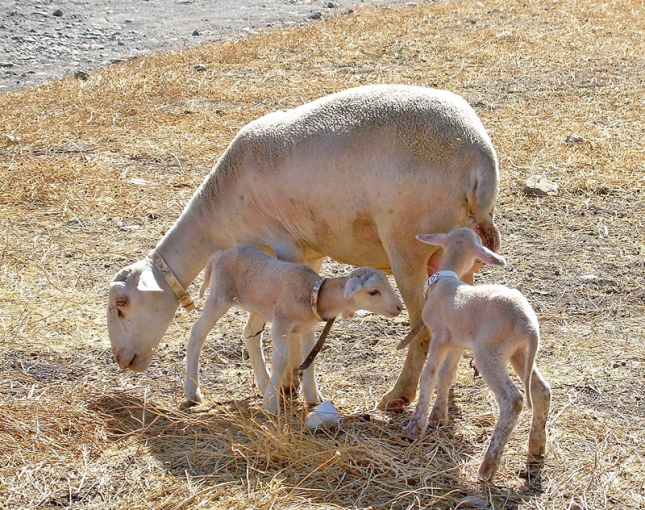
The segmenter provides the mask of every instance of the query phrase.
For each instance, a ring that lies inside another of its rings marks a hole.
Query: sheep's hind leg
[[[418,322],[422,320],[421,315],[424,303],[422,289],[427,276],[425,252],[421,252],[413,245],[406,249],[392,250],[390,257],[392,271],[409,314],[411,328],[415,327]],[[382,398],[378,406],[381,409],[391,410],[402,409],[414,400],[419,379],[430,343],[430,335],[427,328],[423,328],[410,344],[403,367],[395,384]]]

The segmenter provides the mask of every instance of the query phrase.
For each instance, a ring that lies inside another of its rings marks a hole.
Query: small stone
[[[90,77],[89,73],[85,72],[87,71],[80,70],[78,70],[74,72],[74,77],[78,79],[80,79],[84,81],[89,79]]]
[[[570,134],[564,139],[565,143],[569,144],[580,143],[584,142],[584,139],[580,136],[576,134]]]
[[[5,68],[10,68],[14,66],[14,63],[12,62],[0,62],[0,67]]]
[[[321,12],[317,11],[315,11],[306,16],[309,19],[315,20],[319,20],[323,17],[322,16]]]
[[[523,191],[528,196],[556,196],[558,193],[558,186],[541,175],[533,175],[525,183]]]
[[[54,16],[58,17],[62,17],[63,15],[63,11],[61,9],[57,9],[51,14]]]
[[[455,508],[457,509],[474,508],[487,508],[489,502],[484,498],[477,496],[471,495],[466,497],[459,501]]]
[[[337,3],[336,5],[335,3],[330,1],[330,2],[327,3],[327,8],[333,8],[337,7]]]
[[[193,29],[192,36],[200,36],[200,32],[196,29],[194,31]]]
[[[203,72],[207,70],[208,69],[206,65],[202,64],[196,64],[193,69],[196,71],[201,72]]]

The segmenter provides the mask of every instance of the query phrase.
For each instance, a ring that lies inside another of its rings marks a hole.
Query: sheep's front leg
[[[213,299],[207,299],[203,313],[195,323],[191,329],[189,340],[187,346],[187,374],[184,387],[185,395],[189,402],[200,403],[203,399],[203,395],[199,386],[199,357],[206,338],[208,334],[217,322],[230,308],[230,304],[219,300],[212,292],[209,297],[213,296]]]
[[[425,433],[428,425],[428,411],[430,402],[437,379],[437,374],[447,354],[447,349],[439,343],[440,339],[435,337],[435,342],[430,348],[426,365],[422,370],[418,403],[409,423],[404,430],[404,435],[411,439],[417,439]]]
[[[259,315],[251,313],[245,326],[244,331],[245,341],[254,373],[256,383],[261,395],[265,395],[269,382],[269,376],[266,366],[266,362],[262,348],[262,337],[265,325],[264,321]]]
[[[475,350],[475,359],[482,378],[494,393],[498,402],[500,414],[491,439],[490,444],[479,470],[479,477],[485,481],[489,481],[494,476],[500,465],[503,451],[516,424],[523,406],[523,399],[507,373],[503,360],[488,346],[483,346]]]

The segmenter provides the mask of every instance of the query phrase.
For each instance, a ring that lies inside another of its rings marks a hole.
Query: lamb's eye
[[[373,290],[369,292],[369,295],[374,296],[380,295],[381,294],[379,290]]]

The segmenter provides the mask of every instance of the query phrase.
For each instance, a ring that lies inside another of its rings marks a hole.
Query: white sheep
[[[473,265],[475,261],[502,266],[506,264],[504,258],[482,246],[479,236],[466,228],[458,228],[447,234],[416,235],[420,241],[443,248],[443,255],[438,272],[429,279],[424,290],[427,299],[422,313],[423,321],[431,332],[432,340],[425,366],[422,371],[418,404],[404,432],[408,438],[417,439],[426,431],[429,421],[434,425],[447,420],[448,406],[448,391],[454,380],[458,362],[464,350],[473,351],[477,368],[483,379],[494,393],[499,405],[499,417],[488,449],[479,470],[479,478],[490,481],[499,467],[503,450],[517,422],[523,403],[523,398],[507,373],[506,364],[508,360],[523,382],[529,408],[533,407],[533,418],[529,440],[530,455],[537,456],[544,454],[546,442],[545,426],[550,406],[550,388],[534,364],[539,342],[539,326],[537,316],[525,297],[517,290],[500,285],[471,286],[459,280]],[[427,410],[436,384],[437,399],[429,418]]]
[[[470,227],[483,235],[485,245],[497,251],[501,239],[492,217],[498,193],[499,175],[495,149],[478,116],[463,98],[447,91],[403,85],[375,85],[349,89],[290,109],[265,115],[241,129],[194,195],[181,216],[159,242],[152,255],[119,271],[111,284],[107,309],[107,324],[114,357],[121,368],[141,372],[147,370],[180,302],[188,311],[193,306],[186,290],[203,268],[212,253],[242,244],[253,244],[287,262],[305,263],[318,272],[325,257],[354,266],[371,266],[393,274],[413,325],[419,323],[424,302],[418,290],[437,263],[436,249],[413,239],[417,232],[445,232],[458,227]],[[413,401],[430,340],[426,328],[411,344],[397,382],[379,403],[379,408],[403,407]],[[303,389],[312,399],[316,392],[313,363],[303,376]],[[262,326],[262,320],[251,313],[247,328],[255,334]],[[315,345],[313,331],[297,341]],[[260,360],[256,345],[251,343],[252,360]]]
[[[185,394],[189,401],[198,402],[202,400],[198,374],[199,355],[207,335],[221,317],[233,306],[257,315],[266,323],[272,323],[271,333],[273,348],[271,361],[272,371],[270,379],[267,373],[261,347],[249,350],[250,356],[262,355],[262,360],[251,360],[259,388],[264,397],[263,407],[274,414],[279,411],[280,393],[290,393],[298,384],[298,368],[309,352],[303,352],[303,345],[296,341],[302,333],[312,332],[320,321],[334,318],[340,315],[345,318],[353,316],[356,310],[363,309],[388,317],[396,317],[402,310],[402,304],[383,272],[369,267],[361,267],[354,270],[347,276],[324,279],[306,265],[282,262],[249,245],[242,245],[215,253],[207,263],[204,282],[200,291],[201,296],[211,286],[202,314],[192,328],[187,349],[187,375],[185,383]],[[260,341],[260,331],[250,331],[247,324],[244,335],[249,339]],[[322,397],[316,394],[313,399],[316,403]]]

